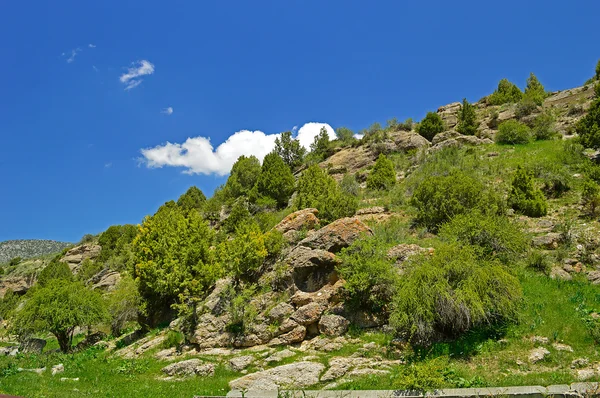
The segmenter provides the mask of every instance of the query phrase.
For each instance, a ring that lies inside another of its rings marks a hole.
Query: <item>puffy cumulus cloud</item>
[[[242,130],[232,135],[214,150],[209,138],[203,137],[188,138],[184,143],[180,144],[167,142],[166,144],[141,150],[143,158],[141,159],[149,168],[159,168],[165,166],[181,167],[185,168],[184,172],[190,174],[216,174],[222,176],[227,174],[240,155],[248,156],[253,155],[262,161],[265,155],[274,149],[276,137],[280,134],[267,135],[261,131],[254,131]]]
[[[239,156],[256,156],[262,163],[263,157],[275,148],[275,140],[281,134],[266,134],[261,131],[242,130],[231,135],[226,141],[214,148],[209,138],[200,136],[189,138],[181,144],[168,142],[151,148],[142,149],[140,162],[150,168],[160,168],[166,166],[184,168],[184,173],[191,174],[215,174],[221,176],[228,174]],[[299,129],[296,137],[304,147],[310,150],[310,145],[323,126],[326,129],[331,140],[335,138],[335,133],[330,124],[311,122],[305,124]]]
[[[153,64],[146,60],[136,61],[132,67],[128,68],[127,72],[121,75],[120,78],[121,83],[125,84],[125,90],[129,90],[134,88],[141,84],[143,80],[140,77],[153,74],[155,69]]]
[[[310,150],[310,145],[314,142],[314,137],[318,135],[322,127],[326,127],[325,128],[331,141],[336,138],[334,129],[327,123],[310,122],[305,124],[299,129],[296,137],[299,141],[302,146],[308,150]]]

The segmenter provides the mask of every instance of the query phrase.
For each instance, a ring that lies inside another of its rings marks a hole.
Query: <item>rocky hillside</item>
[[[16,257],[21,257],[22,259],[26,259],[43,255],[59,252],[63,249],[72,245],[72,243],[49,240],[11,240],[0,242],[0,264],[7,262]]]

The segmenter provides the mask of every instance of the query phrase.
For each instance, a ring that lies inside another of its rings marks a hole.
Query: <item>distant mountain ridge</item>
[[[55,241],[53,240],[40,240],[31,239],[27,240],[12,240],[0,242],[0,264],[7,262],[13,258],[18,257],[25,259],[47,254],[58,252],[65,248],[73,245],[72,243]]]

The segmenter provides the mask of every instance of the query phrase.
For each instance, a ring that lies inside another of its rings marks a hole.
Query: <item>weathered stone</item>
[[[14,293],[21,295],[25,294],[33,285],[36,282],[35,275],[22,275],[18,276],[12,276],[4,277],[0,278],[0,298],[3,298],[7,291],[10,290]]]
[[[372,230],[362,222],[356,218],[343,218],[337,220],[326,226],[312,233],[298,244],[302,246],[307,246],[316,249],[321,249],[332,252],[337,252],[343,248],[349,246],[363,234],[369,235],[373,234]]]
[[[571,346],[565,344],[559,343],[553,343],[552,346],[555,350],[560,351],[573,352],[573,350]]]
[[[325,315],[321,317],[318,325],[319,327],[319,331],[324,334],[330,336],[339,336],[344,334],[348,330],[349,322],[346,318],[338,315]]]
[[[433,145],[436,145],[442,142],[461,136],[462,135],[458,132],[453,130],[449,130],[437,134],[433,137],[432,142]]]
[[[60,364],[52,366],[51,371],[52,376],[53,376],[59,373],[63,373],[64,371],[64,366],[63,364]]]
[[[557,249],[561,238],[561,234],[557,233],[550,233],[545,235],[534,237],[532,240],[532,245],[535,247],[543,248],[552,250]]]
[[[292,344],[302,342],[306,336],[306,326],[299,325],[290,331],[281,335],[274,339],[269,342],[269,345],[275,346],[280,345]]]
[[[596,373],[594,369],[580,369],[576,371],[578,381],[584,381],[592,378],[596,376]]]
[[[83,261],[87,259],[93,260],[99,255],[101,250],[101,246],[97,245],[89,244],[84,244],[75,247],[69,250],[59,261],[66,263],[74,274],[78,274],[77,273]]]
[[[323,364],[312,362],[299,362],[291,364],[285,365],[247,375],[229,382],[230,389],[240,390],[265,390],[270,391],[277,390],[282,387],[289,388],[300,388],[312,386],[319,382],[319,376],[325,367]]]
[[[431,248],[427,249],[419,246],[415,244],[399,244],[389,249],[387,255],[389,259],[398,262],[402,262],[406,261],[409,257],[423,253],[428,252],[432,253],[433,249]]]
[[[567,271],[562,268],[558,266],[553,266],[550,273],[550,277],[553,279],[570,280],[572,279],[572,277]]]
[[[278,304],[269,311],[268,317],[271,322],[282,322],[286,318],[290,316],[294,311],[293,306],[287,303],[283,302]]]
[[[409,132],[403,131],[401,132],[395,132],[391,134],[393,140],[395,145],[394,151],[401,152],[406,152],[420,149],[427,148],[431,145],[429,141],[419,134],[415,132]]]
[[[600,284],[600,271],[590,271],[587,276],[588,280],[593,284],[596,285]]]
[[[31,338],[22,342],[19,348],[19,352],[24,353],[41,354],[46,344],[46,340],[35,338]]]
[[[197,326],[193,334],[190,338],[190,343],[198,344],[199,348],[206,348],[225,347],[231,344],[235,336],[231,333],[226,331],[227,325],[229,324],[230,318],[228,314],[224,314],[218,317],[207,312],[199,317]]]
[[[529,358],[529,362],[534,363],[540,362],[541,361],[545,359],[547,355],[551,354],[550,353],[546,348],[540,347],[534,349],[530,351]]]
[[[234,371],[240,372],[241,371],[245,369],[249,366],[254,362],[255,362],[255,357],[251,355],[245,355],[243,356],[235,357],[229,360],[229,367]]]
[[[17,371],[20,372],[28,372],[35,373],[39,375],[41,375],[46,371],[46,367],[42,367],[44,368],[35,368],[31,369],[21,368],[17,368]]]
[[[107,272],[103,274],[99,280],[92,285],[92,289],[98,289],[110,292],[110,291],[114,290],[121,278],[120,272],[116,272]]]
[[[15,356],[17,355],[19,351],[19,347],[17,346],[13,346],[9,347],[0,347],[0,356]]]
[[[194,375],[203,376],[210,376],[214,375],[214,364],[204,364],[203,366],[201,359],[190,359],[187,360],[171,364],[163,368],[162,372],[169,376],[190,376]]]
[[[541,336],[533,336],[532,338],[531,336],[531,341],[535,344],[547,344],[549,343],[549,339],[547,337]]]
[[[278,334],[281,334],[286,333],[294,329],[299,326],[297,322],[291,319],[285,319],[278,328]]]
[[[314,249],[304,246],[298,246],[290,252],[285,261],[292,267],[292,277],[296,286],[302,291],[313,292],[318,290],[328,283],[334,283],[338,278],[334,268],[340,261],[334,254],[324,250],[318,249]]]
[[[292,314],[291,319],[295,321],[299,324],[304,326],[312,324],[318,321],[326,308],[325,306],[319,303],[314,302],[306,305],[298,309]]]
[[[281,351],[278,351],[274,353],[265,359],[266,364],[267,363],[278,362],[282,360],[293,356],[297,354],[289,349],[285,349]]]
[[[154,355],[155,358],[159,360],[171,360],[178,355],[177,351],[175,347],[171,347],[171,348],[164,349],[158,352]]]
[[[314,339],[303,341],[299,349],[302,351],[317,351],[330,352],[338,350],[342,348],[346,343],[347,345],[347,340],[343,337],[338,337],[334,339],[321,337],[319,338],[312,338]]]
[[[321,378],[322,382],[332,381],[337,379],[345,375],[353,366],[353,361],[351,358],[339,357],[334,357],[329,360],[329,368]]]
[[[223,278],[215,282],[215,287],[205,300],[203,306],[210,311],[213,315],[218,315],[222,314],[225,310],[227,306],[228,302],[224,297],[223,292],[230,286],[232,282],[231,278]]]
[[[589,360],[588,358],[577,358],[571,362],[571,368],[582,368],[588,366],[590,361]]]
[[[281,222],[274,227],[274,229],[284,234],[289,231],[310,230],[315,228],[319,224],[319,220],[316,215],[318,214],[318,210],[314,208],[306,208],[308,209],[303,209],[290,214],[284,218]]]

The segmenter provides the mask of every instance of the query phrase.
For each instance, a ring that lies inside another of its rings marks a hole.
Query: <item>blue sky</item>
[[[600,52],[597,23],[600,7],[599,1],[408,2],[394,1],[277,1],[160,2],[109,1],[97,2],[67,1],[45,2],[6,1],[0,2],[0,177],[0,240],[34,238],[76,241],[85,233],[99,233],[112,224],[136,223],[167,200],[175,199],[191,185],[197,185],[208,195],[225,180],[230,157],[241,147],[262,153],[276,134],[313,121],[358,130],[394,117],[421,119],[427,111],[465,97],[474,102],[492,91],[503,76],[523,86],[530,71],[536,74],[549,91],[579,86],[592,75]],[[188,138],[206,137],[215,148],[234,134],[234,139],[215,155],[201,138],[192,139],[181,148]],[[143,161],[142,149],[153,148],[151,161]],[[181,161],[186,167],[168,166]]]

